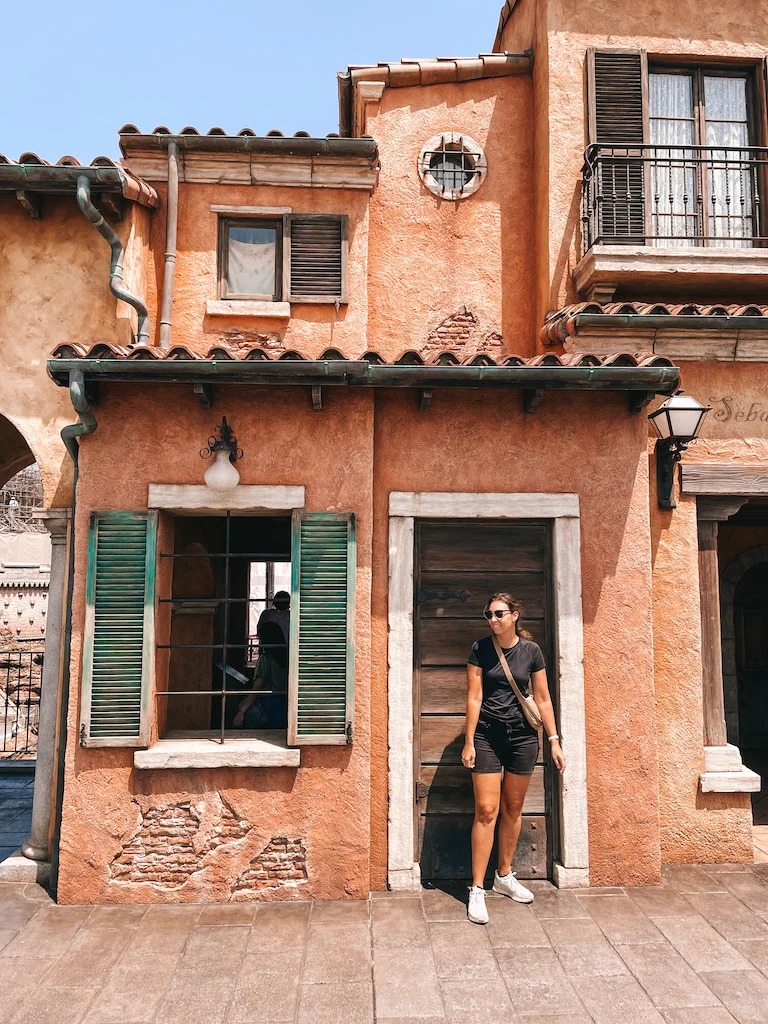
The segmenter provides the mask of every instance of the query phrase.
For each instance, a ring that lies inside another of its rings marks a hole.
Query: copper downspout
[[[166,237],[164,271],[161,305],[159,343],[162,350],[170,348],[177,242],[178,202],[178,185],[179,177],[178,156],[179,150],[177,142],[168,142],[168,186],[166,204]]]
[[[77,203],[84,215],[108,243],[111,248],[110,281],[110,290],[119,299],[132,306],[137,312],[138,322],[136,346],[146,346],[149,342],[149,318],[147,308],[143,300],[129,292],[124,286],[123,277],[124,248],[119,238],[93,204],[91,200],[91,189],[89,177],[80,174],[77,180]]]

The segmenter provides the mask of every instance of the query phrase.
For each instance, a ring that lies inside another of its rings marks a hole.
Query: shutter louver
[[[642,159],[632,160],[633,154],[641,158],[645,135],[645,110],[644,87],[647,77],[645,53],[638,51],[612,52],[591,50],[589,54],[590,100],[590,142],[598,144],[599,205],[597,231],[599,240],[608,243],[644,244],[645,230],[645,166]]]
[[[149,685],[153,643],[156,535],[156,518],[151,515],[126,512],[94,513],[90,527],[83,670],[82,720],[81,742],[85,745],[139,746],[147,743]]]
[[[347,217],[343,216],[309,215],[288,215],[286,224],[288,280],[288,301],[317,303],[326,302],[346,302]]]
[[[355,529],[353,516],[328,513],[303,514],[295,511],[293,523],[289,725],[289,742],[296,744],[344,744],[350,742],[354,699],[354,604],[355,582]]]

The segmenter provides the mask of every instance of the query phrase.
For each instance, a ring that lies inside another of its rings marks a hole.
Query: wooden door
[[[768,748],[768,563],[763,563],[753,568],[744,576],[737,589],[734,602],[736,630],[736,652],[739,704],[739,744],[742,750]]]
[[[507,590],[524,603],[523,625],[541,646],[549,667],[553,665],[549,578],[550,528],[545,521],[454,520],[437,522],[422,521],[417,524],[416,551],[415,650],[415,763],[418,831],[416,855],[424,880],[463,880],[471,877],[470,834],[473,818],[472,774],[461,765],[460,755],[464,740],[468,655],[473,642],[491,632],[481,614],[490,593]],[[547,878],[552,837],[548,768],[543,764],[541,743],[538,760],[528,791],[521,834],[513,866],[520,878]],[[495,849],[488,868],[491,876],[495,867]],[[555,680],[550,668],[550,687],[554,697]]]

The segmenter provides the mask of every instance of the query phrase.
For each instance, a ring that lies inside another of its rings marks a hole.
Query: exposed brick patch
[[[307,880],[306,849],[303,840],[297,838],[273,837],[261,853],[252,860],[247,868],[238,878],[232,888],[233,899],[253,897],[258,898],[259,892],[280,887],[294,887]]]
[[[243,839],[251,828],[250,824],[239,819],[228,805],[222,801],[222,813],[215,823],[205,822],[191,801],[159,807],[151,807],[141,815],[138,829],[125,844],[110,866],[111,880],[124,883],[150,883],[170,890],[183,886],[193,874],[206,866],[206,858],[224,844]]]
[[[279,355],[286,351],[286,346],[280,335],[273,333],[263,333],[253,330],[246,330],[233,328],[221,334],[220,339],[227,347],[233,350],[242,349],[234,358],[244,358],[251,350],[255,346],[262,348],[267,355],[272,356]]]
[[[422,350],[422,355],[427,358],[445,351],[453,352],[461,359],[481,353],[500,353],[504,348],[502,334],[494,329],[484,330],[473,310],[465,305],[444,320],[430,332]]]

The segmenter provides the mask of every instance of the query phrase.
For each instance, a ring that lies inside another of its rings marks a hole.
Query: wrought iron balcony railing
[[[582,220],[584,253],[596,244],[625,244],[663,246],[702,246],[726,248],[764,247],[768,242],[765,231],[763,206],[768,170],[767,148],[656,144],[652,145],[590,145],[585,154],[582,189]]]

